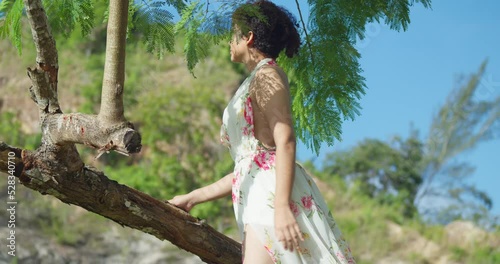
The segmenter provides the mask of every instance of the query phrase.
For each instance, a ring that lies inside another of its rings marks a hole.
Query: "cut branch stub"
[[[133,127],[130,122],[124,122],[111,127],[102,125],[95,115],[89,115],[78,113],[70,114],[58,114],[47,116],[42,125],[43,139],[46,139],[48,144],[55,144],[60,145],[64,144],[75,143],[87,145],[105,152],[113,150],[126,155],[139,152],[141,149],[141,136]]]

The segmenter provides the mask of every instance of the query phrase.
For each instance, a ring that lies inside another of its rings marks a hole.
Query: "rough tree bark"
[[[39,108],[42,139],[40,147],[34,151],[22,150],[0,141],[0,172],[15,174],[23,185],[44,194],[52,195],[66,203],[77,205],[108,218],[118,223],[153,235],[162,240],[168,240],[179,247],[199,256],[206,263],[236,263],[241,262],[240,244],[218,232],[200,220],[165,202],[159,201],[150,196],[109,179],[101,172],[84,164],[76,150],[75,143],[84,144],[97,148],[102,153],[113,150],[126,155],[140,151],[141,145],[140,135],[123,116],[123,94],[125,47],[125,37],[127,22],[128,1],[111,0],[109,14],[105,72],[104,77],[100,115],[88,115],[79,113],[63,114],[58,104],[57,89],[58,60],[55,40],[50,33],[45,12],[40,0],[24,0],[26,10],[37,52],[36,67],[28,70],[28,76],[32,79],[31,96]],[[13,171],[8,168],[13,162],[16,166]]]
[[[103,81],[100,111],[98,117],[99,121],[104,124],[110,124],[121,123],[125,120],[124,115],[123,98],[123,94],[125,63],[125,45],[127,28],[128,12],[128,1],[112,0],[109,5],[114,7],[109,9],[109,22],[107,27],[106,50],[106,56]]]
[[[85,166],[77,171],[69,173],[59,163],[55,158],[42,159],[38,156],[28,151],[12,147],[0,141],[0,171],[7,173],[9,162],[9,152],[15,153],[15,159],[11,159],[10,165],[15,164],[15,169],[11,170],[23,185],[44,194],[49,194],[68,204],[74,204],[106,217],[118,223],[153,235],[162,240],[168,240],[179,247],[198,256],[207,263],[241,263],[240,244],[217,231],[202,221],[167,203],[159,201],[148,195],[108,179],[103,173],[93,168]]]

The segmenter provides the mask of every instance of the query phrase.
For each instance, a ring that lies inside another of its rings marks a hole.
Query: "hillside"
[[[111,153],[96,162],[95,151],[84,147],[78,147],[86,162],[106,172],[110,177],[161,199],[166,199],[212,181],[231,169],[232,164],[224,148],[218,144],[218,128],[223,107],[243,77],[242,70],[228,61],[227,48],[213,50],[210,58],[196,68],[195,78],[187,71],[183,57],[178,54],[166,56],[160,60],[146,53],[140,43],[131,43],[128,47],[125,92],[126,115],[142,132],[144,148],[140,154],[127,159]],[[360,193],[356,188],[348,188],[342,180],[332,176],[318,183],[351,247],[358,263],[500,263],[500,232],[489,233],[468,222],[457,221],[444,226],[429,226],[417,219],[404,219],[390,205],[381,205]],[[43,196],[20,186],[16,196],[19,202],[18,219],[18,263],[199,263],[198,259],[164,241],[118,225],[75,206],[69,206],[49,196]],[[0,141],[32,149],[37,146],[38,117],[36,107],[29,97],[28,88],[30,84],[24,69],[33,65],[35,58],[27,37],[21,58],[7,41],[0,41]],[[60,63],[59,94],[62,111],[94,113],[98,108],[103,61],[100,38],[86,40],[72,39],[58,42]],[[230,201],[226,199],[197,207],[193,213],[221,231],[237,239]],[[6,181],[0,181],[0,199],[6,199]],[[10,262],[3,249],[0,253],[0,262]],[[0,213],[1,222],[6,224],[7,212],[3,209]],[[0,227],[2,235],[8,231],[5,224]],[[182,44],[179,40],[179,51]]]

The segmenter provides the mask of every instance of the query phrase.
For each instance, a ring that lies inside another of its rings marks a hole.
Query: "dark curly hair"
[[[298,53],[301,43],[300,36],[297,30],[298,24],[296,20],[290,12],[283,8],[276,5],[270,1],[261,0],[253,2],[247,3],[240,6],[236,9],[232,16],[232,24],[238,28],[244,36],[251,30],[254,35],[254,40],[253,44],[255,48],[272,58],[276,58],[284,48],[286,56],[290,58]]]

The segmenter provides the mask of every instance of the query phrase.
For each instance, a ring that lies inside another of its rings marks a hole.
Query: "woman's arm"
[[[290,97],[287,78],[284,73],[278,67],[262,67],[256,74],[252,87],[252,96],[255,100],[255,105],[257,106],[265,120],[276,147],[276,180],[277,184],[274,202],[275,206],[284,206],[289,207],[290,198],[294,177],[296,144],[293,126]]]
[[[263,115],[268,125],[276,147],[276,158],[275,162],[276,178],[276,185],[274,205],[275,211],[275,229],[277,236],[283,243],[285,249],[293,250],[294,246],[298,247],[298,241],[303,239],[297,223],[290,208],[290,199],[292,191],[295,173],[296,142],[293,127],[293,123],[291,109],[291,103],[288,84],[285,74],[279,69],[275,67],[264,67],[256,73],[254,85],[254,95],[256,103]]]
[[[201,188],[194,190],[188,194],[176,196],[170,200],[168,202],[188,212],[196,205],[202,203],[220,198],[231,194],[233,173],[230,173],[219,180],[211,184]]]

